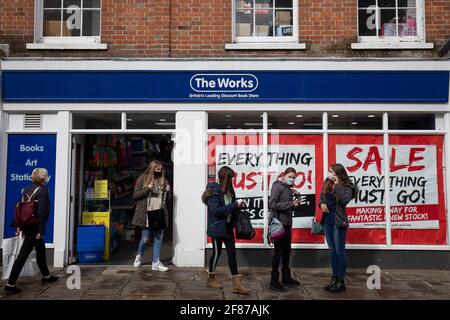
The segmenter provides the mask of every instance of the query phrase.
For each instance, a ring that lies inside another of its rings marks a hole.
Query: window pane
[[[44,0],[44,8],[61,8],[62,4],[62,0]]]
[[[435,114],[405,114],[407,113],[401,114],[397,114],[389,114],[389,129],[392,130],[435,130]]]
[[[376,4],[376,0],[359,0],[358,3],[358,7],[361,8],[366,8],[370,6],[375,6]]]
[[[271,129],[322,129],[322,113],[312,113],[290,112],[270,112],[268,115],[268,128]]]
[[[293,23],[292,10],[277,10],[275,16],[276,21],[275,28],[275,36],[293,36]]]
[[[396,19],[396,10],[394,9],[381,9],[380,12],[381,29],[379,33],[380,36],[396,36],[397,34]]]
[[[81,9],[77,9],[67,8],[68,9],[64,9],[63,16],[64,26],[63,24],[64,30],[64,36],[80,36],[81,30]]]
[[[253,0],[236,0],[236,8],[239,9],[252,9],[253,7]]]
[[[84,10],[83,13],[83,36],[99,36],[100,34],[100,11],[96,10]]]
[[[72,117],[73,119],[73,129],[121,129],[121,113],[97,113],[87,114],[89,113],[80,114],[74,113]]]
[[[252,36],[253,32],[252,25],[253,27],[253,13],[251,9],[247,10],[238,10],[236,14],[236,36]]]
[[[211,129],[263,129],[263,122],[262,113],[258,112],[209,112],[208,115],[208,128]]]
[[[360,9],[359,12],[359,36],[375,36],[377,35],[376,26],[376,9],[374,8],[369,8],[367,9]]]
[[[175,113],[127,113],[127,123],[126,128],[129,129],[175,129]]]
[[[446,219],[443,158],[444,150],[444,141],[443,136],[399,135],[389,135],[390,171],[390,196],[392,231],[392,244],[424,244],[428,245],[447,244],[446,233]]]
[[[415,36],[417,35],[416,14],[416,9],[399,9],[398,12],[400,24],[399,22],[399,36]]]
[[[398,0],[398,7],[416,7],[416,0]]]
[[[83,8],[100,8],[100,0],[84,0],[83,3]]]
[[[378,0],[378,6],[382,8],[386,7],[395,8],[396,6],[396,0]]]
[[[382,114],[371,113],[371,114],[345,113],[330,113],[328,120],[328,129],[363,129],[382,130]]]
[[[43,36],[61,36],[61,10],[44,10],[44,21],[43,32]]]
[[[293,0],[275,0],[275,7],[278,8],[293,8]]]
[[[64,8],[67,8],[71,6],[75,6],[79,8],[81,8],[81,0],[64,0]]]
[[[273,8],[273,4],[271,0],[255,0],[255,8],[257,9],[261,9],[263,10],[257,10],[257,12],[258,14],[258,11],[262,11],[259,13],[267,13],[268,9],[267,11],[268,8]]]
[[[272,10],[268,9],[264,9],[262,10],[256,10],[255,23],[255,36],[259,36],[264,37],[269,36],[273,36],[273,17]]]

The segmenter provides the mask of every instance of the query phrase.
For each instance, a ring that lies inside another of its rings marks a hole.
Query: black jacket
[[[24,194],[31,196],[34,191],[37,187],[40,187],[33,197],[34,200],[37,200],[37,211],[39,223],[33,226],[21,228],[24,234],[31,234],[33,235],[39,233],[43,236],[45,235],[46,222],[47,222],[50,212],[50,202],[48,190],[46,186],[42,185],[35,184],[31,184],[24,188],[21,196],[23,195],[27,198]],[[14,220],[13,225],[15,226]]]
[[[207,200],[208,215],[207,220],[207,234],[213,238],[217,238],[217,233],[210,227],[214,224],[220,221],[226,220],[231,215],[230,224],[223,223],[224,233],[229,233],[230,226],[233,226],[238,208],[235,195],[232,196],[232,200],[230,204],[226,205],[225,203],[224,196],[220,189],[220,185],[216,183],[208,183],[206,190],[210,189],[212,191],[210,195]]]
[[[269,220],[273,217],[277,217],[284,226],[292,227],[292,221],[295,207],[293,200],[293,193],[290,186],[282,181],[278,180],[273,183],[269,200],[269,208],[271,214]],[[278,216],[275,215],[278,213]]]
[[[349,225],[348,217],[346,211],[346,207],[349,202],[353,199],[354,190],[355,186],[351,185],[344,185],[338,182],[334,187],[330,193],[336,200],[336,216],[335,225],[339,228],[347,228]],[[322,192],[320,196],[319,205],[319,209],[322,204],[327,204],[326,195]],[[329,183],[326,179],[324,183]],[[324,221],[324,219],[321,220]]]

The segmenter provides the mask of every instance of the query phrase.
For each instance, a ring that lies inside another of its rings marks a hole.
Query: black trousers
[[[232,275],[237,275],[238,273],[237,263],[236,256],[236,251],[234,235],[231,228],[231,234],[229,230],[229,237],[224,239],[212,238],[213,249],[213,253],[210,259],[209,268],[209,273],[214,273],[216,269],[217,263],[221,254],[222,250],[222,245],[224,242],[226,249],[228,258],[228,262],[230,270]]]
[[[46,251],[44,239],[35,240],[35,235],[26,235],[18,256],[13,266],[8,282],[9,285],[15,285],[25,263],[28,257],[34,248],[36,251],[36,258],[38,266],[40,270],[44,277],[51,275],[47,267],[46,256]]]
[[[290,227],[285,227],[286,235],[282,238],[274,242],[274,249],[275,247],[272,263],[272,272],[278,272],[280,261],[282,261],[282,268],[289,268],[290,255],[291,251],[291,245],[292,235]]]

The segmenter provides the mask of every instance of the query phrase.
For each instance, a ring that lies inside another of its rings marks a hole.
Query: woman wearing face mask
[[[346,240],[346,232],[349,224],[346,212],[346,206],[352,199],[356,197],[358,190],[356,186],[351,182],[345,169],[341,164],[334,164],[330,166],[328,177],[324,182],[320,198],[319,206],[323,214],[321,222],[323,226],[325,235],[329,248],[329,252],[332,268],[333,275],[330,283],[325,286],[324,289],[333,293],[340,292],[345,290],[346,260],[345,244]]]
[[[46,284],[57,281],[58,277],[51,275],[48,269],[46,259],[46,253],[44,237],[45,233],[46,225],[50,211],[50,202],[48,190],[46,186],[48,182],[48,171],[44,168],[35,168],[32,173],[32,183],[23,189],[22,194],[23,198],[27,199],[26,195],[33,200],[37,201],[37,211],[38,223],[34,225],[23,227],[17,226],[13,223],[17,230],[22,232],[24,239],[20,252],[12,268],[9,279],[5,286],[5,291],[9,293],[21,293],[20,289],[15,286],[16,282],[28,257],[34,248],[36,251],[36,258],[38,266],[43,276],[41,283]]]
[[[160,254],[163,241],[163,235],[167,220],[167,215],[166,204],[169,198],[170,186],[165,176],[163,166],[160,161],[154,160],[149,165],[147,169],[136,181],[133,197],[136,203],[135,213],[132,224],[142,228],[142,234],[134,264],[135,267],[139,267],[142,261],[142,257],[147,242],[152,234],[154,236],[152,270],[157,271],[168,271],[168,268],[160,262]]]
[[[284,291],[288,290],[283,285],[288,286],[298,286],[300,283],[296,280],[292,278],[289,266],[291,247],[291,236],[292,220],[294,209],[300,205],[299,193],[292,188],[296,177],[296,170],[290,166],[285,171],[282,179],[275,181],[272,186],[269,202],[269,208],[271,212],[271,216],[268,221],[273,217],[277,217],[283,225],[286,232],[286,235],[282,238],[274,241],[274,254],[272,264],[271,281],[270,285],[273,290],[278,291]],[[280,259],[282,262],[282,284],[279,281],[279,269]]]

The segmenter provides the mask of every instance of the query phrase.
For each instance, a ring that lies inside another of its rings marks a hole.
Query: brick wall
[[[156,57],[236,57],[243,56],[266,57],[315,57],[319,56],[360,57],[437,57],[437,50],[450,36],[450,0],[427,0],[425,9],[427,42],[434,42],[435,50],[350,50],[350,44],[357,41],[357,9],[355,0],[299,0],[299,25],[300,41],[307,44],[307,50],[249,50],[245,51],[225,50],[225,44],[232,42],[232,11],[231,0],[174,0],[170,1],[156,0],[150,1],[128,0],[102,0],[102,43],[108,44],[108,49],[104,51],[67,50],[26,50],[26,44],[34,41],[34,0],[0,0],[0,44],[9,44],[11,56],[23,57],[28,56],[75,57]]]

